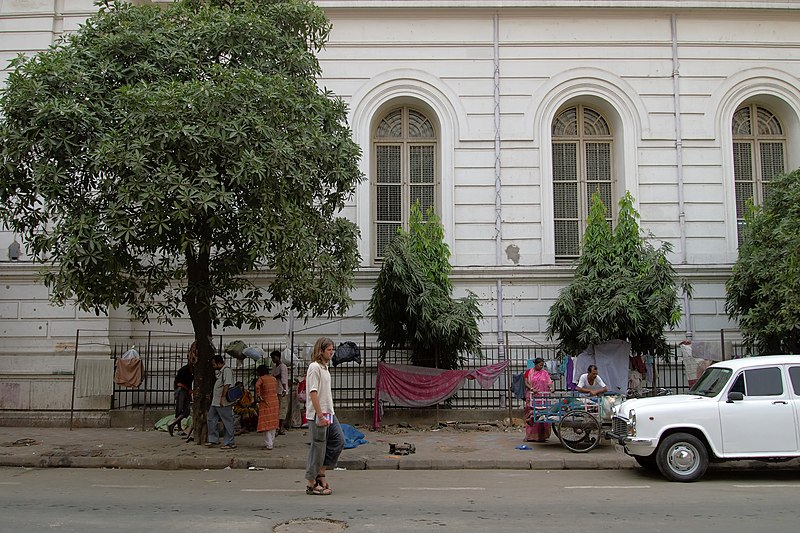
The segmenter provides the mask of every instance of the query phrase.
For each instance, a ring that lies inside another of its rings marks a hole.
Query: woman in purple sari
[[[526,425],[526,431],[525,440],[531,442],[544,442],[549,438],[551,431],[550,424],[532,421],[533,410],[531,406],[535,400],[537,407],[545,403],[541,397],[553,392],[553,383],[548,372],[544,368],[544,359],[537,357],[534,361],[534,367],[527,370],[524,375],[526,390],[525,415]]]

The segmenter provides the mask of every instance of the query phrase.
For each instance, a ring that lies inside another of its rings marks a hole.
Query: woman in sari
[[[526,428],[525,440],[531,442],[544,442],[549,438],[551,431],[550,424],[533,421],[533,402],[537,402],[536,407],[544,406],[546,402],[543,397],[547,395],[553,391],[553,383],[548,372],[544,368],[544,359],[537,357],[534,361],[534,367],[527,370],[524,375],[526,390],[525,412]]]

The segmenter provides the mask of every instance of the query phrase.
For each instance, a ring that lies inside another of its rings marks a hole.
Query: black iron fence
[[[488,389],[481,388],[475,380],[468,380],[455,396],[448,400],[446,406],[453,409],[507,409],[512,377],[525,371],[532,360],[538,357],[554,362],[550,369],[553,374],[556,390],[565,390],[566,384],[555,347],[540,345],[514,345],[503,347],[490,345],[483,347],[482,357],[469,359],[462,369],[471,370],[505,360],[509,360],[509,369]],[[115,384],[113,389],[112,408],[160,409],[173,407],[173,380],[178,369],[186,363],[190,342],[169,344],[155,344],[139,351],[145,370],[144,382],[137,388],[128,388]],[[348,409],[370,409],[373,403],[375,382],[380,354],[379,347],[372,345],[361,345],[361,364],[347,363],[332,369],[332,388],[337,407]],[[695,377],[686,375],[679,349],[677,345],[667,358],[654,360],[648,373],[652,377],[647,390],[665,389],[670,393],[682,393],[688,389],[688,380]],[[226,355],[227,362],[232,369],[236,380],[241,381],[251,388],[256,378],[255,367],[261,363],[247,357],[241,362]],[[407,352],[397,351],[386,354],[385,363],[410,364]],[[288,368],[295,384],[305,376],[305,364],[301,362]],[[267,354],[273,350],[285,351],[286,345],[250,343],[250,346],[258,346]],[[116,360],[130,347],[126,345],[114,345],[111,354]],[[522,401],[512,398],[512,408],[522,408]],[[305,354],[297,353],[304,360]],[[387,404],[391,408],[397,407]]]

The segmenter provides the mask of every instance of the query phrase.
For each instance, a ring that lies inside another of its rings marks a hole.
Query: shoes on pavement
[[[203,446],[208,447],[213,447],[218,445],[218,443],[216,442],[207,442],[203,444],[205,445]]]
[[[228,445],[224,445],[220,447],[220,450],[227,450],[236,449],[237,446],[234,444],[230,444]]]

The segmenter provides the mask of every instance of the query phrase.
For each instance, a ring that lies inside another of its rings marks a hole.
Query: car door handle
[[[780,404],[786,405],[788,403],[785,401],[781,400],[777,400],[772,402],[773,405]]]

